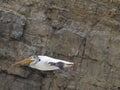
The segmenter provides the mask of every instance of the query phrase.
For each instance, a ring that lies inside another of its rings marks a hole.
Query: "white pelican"
[[[33,68],[44,71],[56,70],[61,69],[62,70],[67,67],[70,67],[75,63],[71,62],[65,61],[58,59],[53,58],[46,56],[39,56],[36,55],[32,56],[28,58],[21,61],[17,62],[11,65],[13,66],[20,65],[29,64],[30,67]]]

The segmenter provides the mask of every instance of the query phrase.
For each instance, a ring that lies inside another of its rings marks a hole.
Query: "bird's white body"
[[[60,69],[59,68],[55,66],[51,66],[47,64],[50,62],[55,62],[53,63],[60,62],[66,63],[69,64],[73,62],[69,62],[57,59],[46,56],[37,56],[39,57],[41,61],[40,61],[37,63],[32,65],[32,64],[31,62],[29,66],[36,69],[44,71],[56,70]]]
[[[33,64],[31,62],[29,66],[36,69],[45,71],[45,70],[49,71],[47,70],[54,70],[52,69],[56,70],[60,68],[57,67],[48,65],[48,62],[52,61],[50,62],[55,62],[57,61],[52,58],[45,56],[37,56],[39,57],[41,61],[37,62],[39,63]]]

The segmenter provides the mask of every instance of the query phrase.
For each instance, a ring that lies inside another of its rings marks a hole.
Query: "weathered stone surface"
[[[20,40],[23,35],[24,30],[25,28],[26,18],[22,16],[23,17],[17,17],[15,21],[16,21],[14,25],[13,23],[13,29],[10,33],[10,37],[13,39],[15,39]]]
[[[93,58],[91,59],[99,60],[103,60],[108,59],[109,50],[110,46],[110,36],[111,38],[110,28],[106,27],[102,25],[99,25],[94,28],[97,29],[97,31],[95,30],[91,31],[86,41],[86,44],[85,55],[88,55],[86,56]],[[107,30],[102,30],[105,29]]]
[[[49,50],[52,52],[59,53],[57,54],[62,54],[68,56],[74,56],[78,55],[79,50],[78,52],[80,46],[82,42],[81,43],[82,39],[79,37],[81,36],[75,35],[75,34],[65,30],[61,31],[56,32],[53,36],[52,34],[52,38],[48,41],[47,45]]]
[[[120,5],[119,7],[120,1],[118,0],[58,0],[0,0],[0,90],[119,90],[120,88],[120,27]],[[11,64],[17,61],[21,60],[34,54],[51,56],[57,58],[64,59],[68,61],[71,61],[75,63],[74,67],[71,68],[64,73],[58,72],[44,72],[32,69],[26,66],[16,67],[11,67]]]
[[[1,26],[0,27],[1,31],[1,35],[2,33],[4,37],[4,33],[5,34],[9,35],[10,33],[10,38],[18,40],[20,40],[23,35],[23,33],[25,26],[26,22],[26,18],[25,17],[21,15],[22,16],[16,15],[14,12],[8,11],[9,12],[5,11],[0,10],[0,16],[1,14],[0,19]]]

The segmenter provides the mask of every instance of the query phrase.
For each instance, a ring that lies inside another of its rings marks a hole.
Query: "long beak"
[[[15,63],[10,66],[22,65],[27,64],[33,61],[31,57],[26,59],[25,59],[21,61]]]

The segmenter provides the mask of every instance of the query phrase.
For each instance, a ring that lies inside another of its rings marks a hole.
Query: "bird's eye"
[[[41,61],[41,59],[38,60]]]

